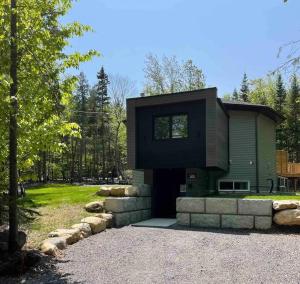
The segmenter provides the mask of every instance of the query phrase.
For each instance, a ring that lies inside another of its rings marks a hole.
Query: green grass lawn
[[[66,184],[52,184],[48,185],[45,185],[26,190],[26,196],[21,202],[27,207],[37,210],[41,215],[39,216],[33,221],[22,226],[28,235],[27,248],[37,248],[42,240],[47,238],[48,233],[58,228],[69,228],[74,224],[80,222],[81,219],[92,214],[85,211],[83,207],[88,202],[99,200],[104,200],[104,197],[95,196],[95,193],[99,190],[100,186],[74,186]]]
[[[67,204],[81,204],[93,201],[94,200],[99,200],[99,196],[94,195],[99,190],[100,186],[75,186],[64,184],[48,184],[50,185],[45,185],[26,190],[26,196],[23,201],[28,207],[35,207],[48,206],[55,207]]]

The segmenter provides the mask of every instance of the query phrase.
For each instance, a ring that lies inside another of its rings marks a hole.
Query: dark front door
[[[175,218],[176,216],[176,199],[180,194],[180,185],[185,183],[185,169],[154,169],[153,184],[153,198],[152,202],[153,214],[154,217]]]

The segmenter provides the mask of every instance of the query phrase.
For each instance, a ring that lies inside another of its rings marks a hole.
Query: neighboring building
[[[299,191],[300,187],[300,163],[289,162],[289,155],[287,151],[281,150],[277,150],[276,157],[277,155],[277,165],[278,185],[279,189],[283,191]]]
[[[175,201],[178,196],[202,196],[220,191],[225,192],[256,192],[269,191],[273,183],[274,191],[277,185],[276,166],[275,131],[276,123],[281,121],[282,117],[270,107],[238,102],[223,102],[217,97],[217,88],[209,88],[200,90],[147,97],[127,99],[128,167],[134,170],[133,177],[134,183],[145,183],[153,185],[153,200],[152,207],[154,217],[170,216],[175,213]]]

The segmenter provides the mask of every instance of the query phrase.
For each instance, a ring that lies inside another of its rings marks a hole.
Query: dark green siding
[[[237,180],[245,180],[250,181],[250,186],[252,190],[256,190],[256,135],[255,122],[257,114],[255,112],[241,111],[230,111],[229,126],[229,172],[223,177],[220,179]]]
[[[250,187],[251,191],[256,191],[257,189],[261,192],[269,190],[271,182],[267,179],[273,179],[274,183],[274,191],[276,188],[276,166],[275,131],[275,122],[264,115],[248,111],[230,111],[229,128],[229,172],[220,180],[245,180],[250,181]]]
[[[277,181],[276,166],[276,143],[275,128],[276,126],[274,121],[269,118],[265,116],[260,114],[258,117],[258,129],[257,133],[258,141],[258,169],[259,187],[260,191],[269,191],[271,182],[267,179],[273,179],[274,183],[274,190],[276,190]]]

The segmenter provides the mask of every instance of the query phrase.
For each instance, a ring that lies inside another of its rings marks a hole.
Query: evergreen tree
[[[281,74],[280,73],[277,77],[276,84],[275,105],[275,110],[281,114],[284,115],[286,103],[286,92],[282,78]],[[286,140],[286,129],[284,123],[281,123],[277,128],[276,132],[276,136],[277,146],[278,150],[282,150],[286,148],[287,145]]]
[[[244,73],[244,74],[241,86],[240,95],[240,99],[245,102],[248,102],[249,100],[248,96],[249,94],[249,86],[248,79],[246,73]]]
[[[84,73],[82,71],[78,77],[78,83],[76,92],[74,97],[75,101],[75,106],[76,114],[75,112],[76,121],[79,125],[81,129],[81,140],[79,140],[80,146],[79,144],[78,163],[78,178],[80,182],[82,181],[83,169],[83,157],[84,159],[84,169],[86,169],[86,155],[83,154],[86,153],[87,128],[87,114],[86,116],[87,108],[87,101],[89,94],[89,88],[90,90],[89,84]]]
[[[239,101],[240,99],[239,93],[238,92],[236,88],[235,88],[232,95],[232,99],[235,101]]]
[[[275,106],[275,110],[279,112],[279,113],[283,115],[284,113],[284,109],[286,102],[286,92],[284,86],[284,85],[281,74],[280,73],[277,77],[276,84],[276,91]]]
[[[287,119],[286,121],[287,125],[287,129],[288,149],[293,161],[295,162],[299,162],[299,153],[300,147],[299,143],[300,139],[300,128],[299,124],[300,120],[300,88],[297,77],[294,73],[291,80],[291,87],[288,95],[287,104],[287,116],[286,114]]]
[[[108,94],[108,85],[109,83],[108,76],[105,72],[102,66],[100,70],[97,75],[98,82],[96,88],[96,101],[97,109],[99,112],[99,132],[101,139],[102,164],[102,175],[107,175],[107,169],[106,167],[107,163],[106,150],[107,142],[109,142],[109,108],[110,100]],[[109,144],[108,147],[109,149]]]
[[[78,83],[76,92],[74,97],[76,106],[75,107],[78,112],[77,119],[78,124],[83,128],[86,123],[86,117],[85,113],[87,109],[87,100],[89,93],[89,84],[84,73],[82,72],[81,71],[78,77]]]

